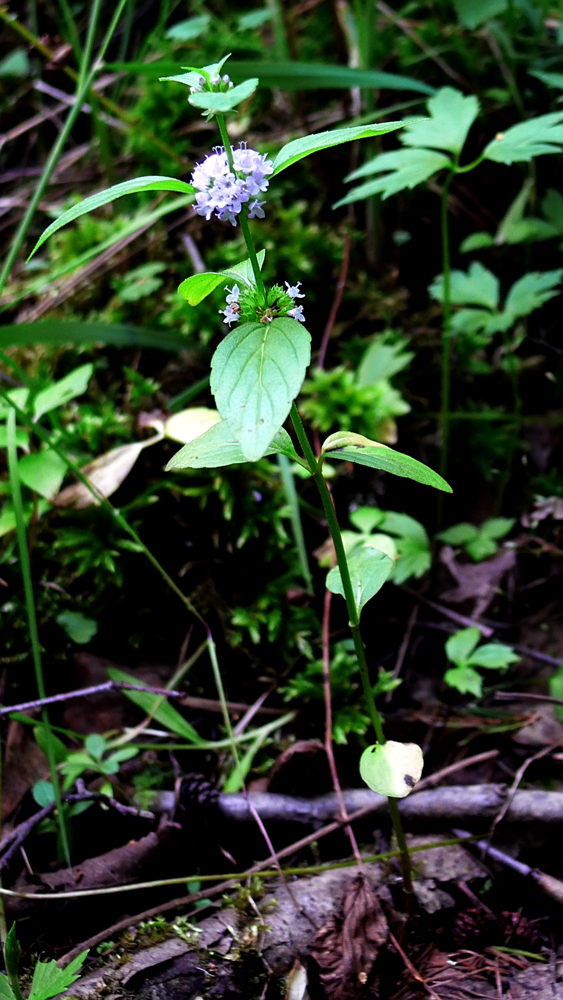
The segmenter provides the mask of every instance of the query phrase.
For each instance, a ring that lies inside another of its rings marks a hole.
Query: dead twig
[[[101,684],[51,696],[45,698],[17,704],[12,706],[3,706],[0,710],[0,717],[15,712],[21,712],[41,708],[47,705],[64,702],[108,691],[121,690],[130,690],[174,698],[185,698],[184,693],[145,685],[137,685],[130,683],[114,681],[110,680]]]
[[[535,761],[545,756],[550,753],[560,745],[560,743],[555,743],[543,748],[535,754],[527,758],[516,772],[514,778],[513,782],[507,793],[506,799],[502,807],[492,823],[490,828],[487,843],[489,847],[483,852],[481,860],[485,859],[487,851],[491,844],[495,830],[498,825],[506,815],[517,791],[520,783],[528,767]]]

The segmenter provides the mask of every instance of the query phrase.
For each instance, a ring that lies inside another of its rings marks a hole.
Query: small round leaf
[[[417,744],[389,741],[384,744],[375,744],[364,751],[360,760],[360,773],[362,778],[371,789],[379,794],[395,798],[405,798],[413,789],[420,778],[423,766],[423,752]]]

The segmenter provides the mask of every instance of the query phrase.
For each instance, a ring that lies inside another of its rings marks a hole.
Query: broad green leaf
[[[512,530],[516,522],[516,518],[509,518],[500,517],[496,518],[492,518],[484,522],[481,527],[481,532],[487,536],[494,539],[502,538]]]
[[[197,305],[221,284],[230,281],[243,283],[250,287],[255,284],[251,261],[248,259],[223,271],[211,272],[205,272],[192,275],[183,281],[178,288],[179,294],[193,306]],[[265,257],[265,250],[261,250],[257,255],[260,269],[262,269]]]
[[[379,550],[371,547],[364,547],[347,559],[356,609],[359,614],[366,603],[379,591],[392,573],[394,565],[393,561],[390,557]],[[326,584],[327,589],[333,593],[346,597],[339,567],[335,566],[327,575]]]
[[[554,112],[525,121],[513,126],[503,133],[499,132],[487,146],[483,154],[485,158],[497,162],[508,164],[521,161],[528,161],[536,156],[560,152],[563,145],[563,112]]]
[[[27,452],[29,449],[29,436],[27,432],[21,428],[17,427],[15,432],[16,446],[21,449]],[[5,424],[0,424],[0,448],[7,448],[7,429]]]
[[[350,521],[362,534],[369,534],[376,527],[380,527],[384,521],[385,513],[378,508],[374,507],[363,506],[358,508],[350,513]]]
[[[483,331],[490,334],[500,331],[509,329],[513,324],[514,320],[512,316],[496,312],[492,313],[484,309],[468,308],[460,310],[453,315],[451,324],[453,333],[477,333]]]
[[[107,743],[102,734],[94,733],[87,736],[85,740],[85,746],[86,752],[96,760],[101,760],[107,748]]]
[[[148,347],[170,352],[178,352],[186,348],[186,338],[165,330],[151,330],[131,325],[56,319],[28,323],[0,326],[0,348],[41,344],[61,345],[66,344],[84,344],[107,343],[122,347]]]
[[[175,41],[183,42],[190,41],[202,35],[208,30],[211,20],[209,14],[201,14],[176,23],[166,33],[166,38]]]
[[[428,485],[446,492],[452,492],[451,488],[444,479],[425,465],[410,456],[395,451],[387,446],[351,432],[337,432],[325,440],[322,450],[326,457],[347,461],[382,470],[398,476],[411,479],[424,485]]]
[[[247,461],[255,461],[263,456],[274,436],[288,416],[293,400],[301,388],[310,358],[311,340],[310,335],[303,325],[288,317],[279,317],[268,323],[245,323],[228,334],[215,351],[212,360],[211,389],[221,416],[228,421]]]
[[[461,665],[447,670],[444,675],[444,680],[447,685],[454,688],[463,694],[470,693],[479,698],[482,693],[482,679],[479,673],[470,666],[466,665]]]
[[[188,468],[213,468],[245,463],[247,460],[227,421],[223,420],[215,424],[203,434],[189,443],[172,457],[166,467],[166,471]],[[284,454],[289,458],[302,464],[286,431],[281,427],[265,452],[265,456],[276,453]]]
[[[490,247],[494,245],[495,241],[494,237],[490,234],[484,231],[480,231],[470,235],[460,244],[459,251],[461,253],[466,253],[481,249]]]
[[[167,419],[164,425],[164,436],[185,445],[200,437],[214,425],[221,420],[219,413],[213,409],[205,407],[194,407],[177,412]]]
[[[469,665],[482,667],[488,669],[497,669],[501,670],[505,669],[512,663],[518,662],[520,658],[513,650],[510,646],[499,642],[494,642],[479,646],[471,655],[467,661]]]
[[[257,78],[247,80],[243,83],[223,93],[217,92],[216,93],[203,91],[191,94],[188,100],[191,105],[212,113],[225,113],[231,110],[254,93],[257,87],[259,82]]]
[[[429,538],[423,526],[420,522],[408,515],[401,513],[391,511],[386,513],[383,521],[380,526],[381,530],[400,537],[416,540],[427,547],[429,546]]]
[[[356,384],[361,387],[373,385],[385,379],[389,379],[407,366],[414,356],[414,352],[403,350],[408,342],[403,338],[389,337],[385,333],[375,337],[372,343],[364,354],[356,375]]]
[[[442,153],[426,149],[400,149],[380,154],[347,177],[347,181],[371,174],[385,172],[383,176],[365,183],[351,190],[346,196],[335,203],[334,208],[366,198],[381,192],[384,199],[404,189],[410,189],[423,182],[438,171],[451,165],[451,159]]]
[[[35,421],[48,412],[60,406],[81,395],[85,392],[95,367],[89,363],[76,368],[65,377],[38,393],[33,402],[33,412]]]
[[[476,562],[481,561],[496,553],[498,549],[496,541],[479,532],[475,538],[466,544],[465,549],[468,555]]]
[[[7,977],[4,973],[0,973],[0,1000],[16,1000],[15,996],[11,988]]]
[[[34,972],[28,1000],[48,1000],[70,987],[79,977],[80,971],[88,953],[88,949],[79,955],[62,970],[54,959],[47,962],[37,962]]]
[[[62,458],[51,449],[46,449],[40,452],[27,455],[21,458],[18,464],[19,478],[26,486],[51,501],[58,493],[67,470],[66,464]]]
[[[352,68],[345,66],[299,62],[276,62],[271,61],[234,61],[229,64],[229,72],[233,80],[244,79],[251,76],[259,77],[259,87],[275,87],[287,90],[326,89],[351,89],[356,87],[409,90],[429,95],[435,92],[434,88],[421,81],[390,73]]]
[[[50,730],[47,730],[43,723],[35,725],[33,730],[35,739],[38,745],[43,751],[48,759],[51,750],[57,764],[62,763],[68,758],[68,750],[64,743]],[[51,788],[53,788],[52,784],[48,782]]]
[[[408,122],[400,139],[404,146],[437,148],[456,154],[461,152],[471,126],[479,113],[479,101],[474,95],[464,96],[460,91],[448,86],[440,89],[426,104],[431,118]]]
[[[457,665],[461,665],[466,663],[479,642],[481,637],[480,631],[475,625],[461,630],[449,637],[445,645],[446,654],[449,660]]]
[[[450,300],[453,305],[478,305],[493,310],[498,308],[500,289],[499,281],[497,277],[480,263],[475,261],[470,266],[467,272],[456,270],[452,271],[450,285]],[[443,302],[443,275],[439,275],[429,288],[430,294],[439,301]]]
[[[409,795],[420,779],[424,762],[422,749],[417,744],[388,741],[384,744],[376,744],[365,749],[360,759],[360,775],[369,788],[379,794],[394,798],[403,798]]]
[[[563,89],[563,73],[557,72],[552,72],[530,69],[532,70],[528,70],[529,75],[534,76],[542,82],[549,86],[559,89]]]
[[[439,540],[454,546],[463,545],[475,539],[479,533],[477,528],[471,524],[466,522],[462,522],[443,531],[436,536]]]
[[[123,694],[168,730],[192,743],[197,744],[202,741],[193,726],[162,696],[131,690],[124,690]],[[114,667],[110,667],[106,670],[111,680],[145,686],[138,678]]]
[[[85,199],[60,215],[42,234],[29,256],[28,261],[46,240],[66,224],[118,198],[128,195],[145,191],[161,191],[178,192],[184,194],[195,194],[195,189],[185,182],[174,178],[157,175],[149,175],[120,183]]]
[[[89,642],[98,631],[98,626],[95,620],[86,616],[80,612],[64,611],[59,614],[56,619],[57,623],[63,628],[71,640],[79,644],[85,644]]]
[[[473,31],[481,25],[507,10],[508,6],[507,0],[454,0],[454,6],[460,23],[466,28]]]
[[[513,285],[508,294],[504,310],[514,318],[527,315],[558,294],[560,290],[555,287],[560,284],[563,274],[563,268],[547,272],[530,272],[526,274]]]
[[[389,122],[391,123],[376,124],[338,129],[310,135],[294,140],[283,146],[276,156],[274,162],[274,176],[299,160],[316,152],[352,141],[385,134],[398,129],[402,127],[402,122]]]
[[[0,79],[11,78],[18,79],[22,79],[30,75],[31,69],[29,59],[25,48],[19,47],[10,52],[0,60]]]

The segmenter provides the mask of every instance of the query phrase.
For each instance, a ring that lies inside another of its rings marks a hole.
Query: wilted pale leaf
[[[164,432],[166,437],[183,444],[187,444],[199,437],[222,419],[217,410],[205,407],[193,407],[172,415],[164,424]]]
[[[364,751],[360,760],[360,773],[362,778],[371,789],[379,794],[395,798],[405,798],[413,789],[420,778],[424,762],[422,750],[417,744],[389,741],[384,744],[375,744]]]
[[[159,434],[144,442],[138,442],[118,447],[100,456],[92,462],[82,468],[81,472],[88,478],[98,496],[106,498],[112,495],[118,488],[132,469],[141,451],[145,448],[161,440],[163,435]],[[73,506],[77,509],[82,509],[90,505],[99,505],[99,501],[82,482],[78,482],[61,491],[55,498],[53,502],[57,507],[66,507]]]

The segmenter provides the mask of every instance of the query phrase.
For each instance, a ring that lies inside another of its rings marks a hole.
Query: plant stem
[[[15,515],[21,574],[24,588],[28,624],[37,689],[40,699],[46,699],[46,693],[42,665],[41,648],[39,639],[30,563],[26,532],[18,467],[15,410],[9,409],[7,419],[7,446],[10,486]],[[61,843],[67,864],[71,865],[68,839],[54,751],[52,743],[52,736],[47,709],[42,707],[42,722],[45,730],[47,754],[57,809],[57,817]]]
[[[450,380],[451,352],[451,265],[449,239],[448,212],[447,200],[450,186],[454,176],[453,171],[447,178],[442,189],[441,202],[441,224],[443,279],[443,320],[441,354],[441,407],[440,412],[441,442],[440,473],[445,478],[447,473],[449,438]]]
[[[246,244],[253,271],[254,276],[257,287],[265,302],[265,287],[258,260],[248,221],[242,210],[239,216],[241,226],[241,230]],[[225,149],[230,170],[234,173],[234,165],[232,148],[228,134],[224,115],[217,113],[216,118],[220,133],[222,142]]]
[[[322,472],[322,464],[314,455],[295,403],[291,411],[291,417],[296,434],[320,494],[334,547],[344,589],[349,618],[349,623],[354,643],[366,704],[379,745],[386,743],[381,717],[375,704],[360,626],[360,618],[354,597],[348,563],[340,529],[332,499]],[[413,888],[410,859],[399,813],[396,799],[388,798],[390,813],[400,854],[403,876],[403,884],[407,905],[407,911],[411,912]]]

